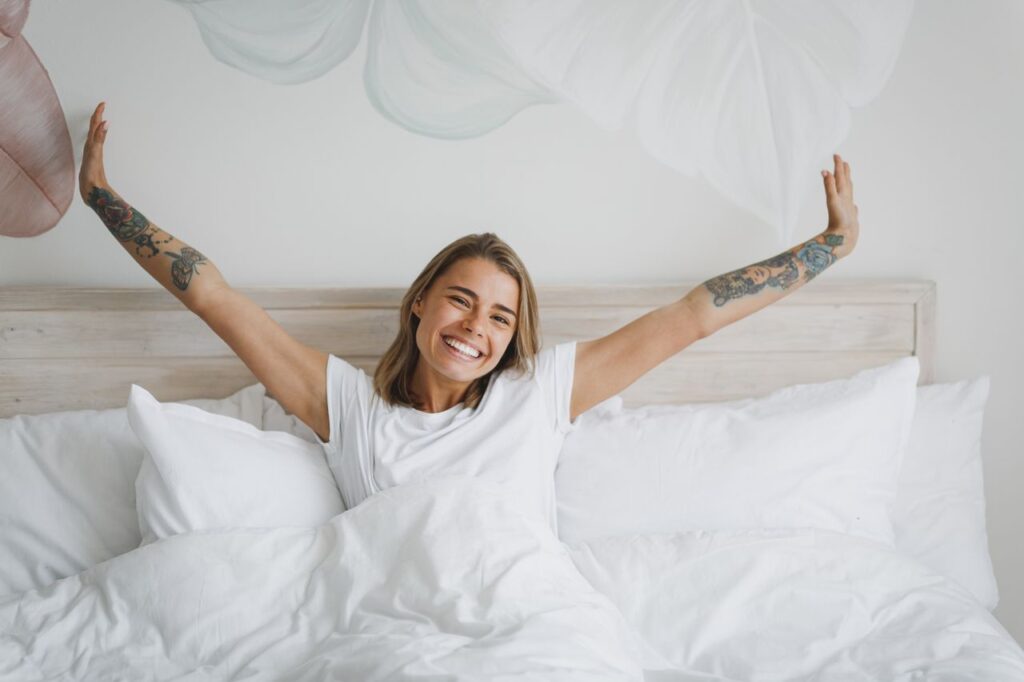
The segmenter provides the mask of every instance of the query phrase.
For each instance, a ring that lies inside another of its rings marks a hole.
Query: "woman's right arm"
[[[303,344],[292,337],[257,304],[228,285],[217,268],[203,254],[159,228],[121,198],[107,182],[102,156],[107,124],[102,120],[103,102],[92,115],[79,178],[80,192],[86,204],[93,208],[111,233],[143,268],[190,310],[200,316],[221,339],[225,341],[269,392],[289,412],[297,416],[325,442],[330,439],[326,400],[326,378],[327,354]]]
[[[107,180],[103,163],[103,146],[106,136],[106,122],[102,120],[103,102],[95,110],[91,120],[79,177],[80,192],[85,203],[95,211],[110,232],[133,258],[154,278],[193,312],[198,312],[204,299],[211,291],[226,284],[218,269],[198,251],[159,228],[115,192]]]

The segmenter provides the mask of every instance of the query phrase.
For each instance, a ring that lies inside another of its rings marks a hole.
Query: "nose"
[[[464,318],[464,327],[468,333],[482,336],[482,331],[484,327],[484,321],[480,319],[481,314],[486,314],[485,311],[475,313],[471,312]]]

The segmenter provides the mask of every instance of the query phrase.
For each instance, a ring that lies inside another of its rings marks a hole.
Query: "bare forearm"
[[[225,282],[215,265],[198,251],[153,224],[140,212],[128,204],[108,186],[103,187],[93,186],[85,201],[99,216],[110,232],[147,272],[191,310],[197,311],[200,298]]]
[[[791,293],[835,263],[845,253],[843,249],[844,235],[825,232],[776,256],[708,280],[688,293],[684,298],[689,304],[700,325],[704,337],[727,325],[751,314]]]

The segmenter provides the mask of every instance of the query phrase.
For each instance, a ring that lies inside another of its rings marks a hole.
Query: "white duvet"
[[[567,548],[542,521],[521,516],[494,486],[467,479],[441,479],[387,489],[316,529],[237,529],[189,533],[158,541],[49,586],[0,602],[0,680],[427,680],[953,680],[1024,680],[1024,654],[993,618],[964,589],[879,544],[837,533],[807,531],[654,535],[608,539]]]

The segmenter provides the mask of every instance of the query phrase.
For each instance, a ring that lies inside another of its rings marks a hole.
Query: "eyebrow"
[[[465,287],[459,286],[450,286],[445,289],[454,289],[465,294],[475,301],[479,299],[478,295],[473,291]],[[514,317],[516,317],[516,313],[508,307],[501,304],[495,304],[495,307],[509,314]]]

